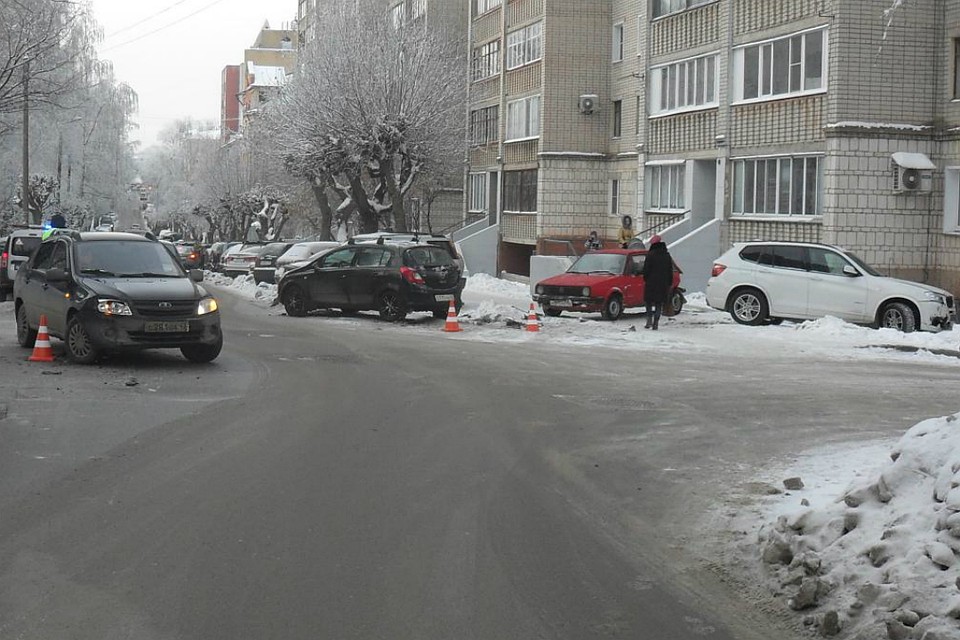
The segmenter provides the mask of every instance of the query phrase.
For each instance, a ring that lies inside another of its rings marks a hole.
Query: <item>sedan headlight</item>
[[[218,310],[218,303],[213,297],[209,297],[201,299],[198,305],[197,314],[200,315],[205,315],[214,312]]]
[[[591,289],[588,287],[584,287],[582,290],[582,296],[585,297],[590,297],[591,293]]]
[[[941,304],[946,304],[945,297],[941,294],[937,292],[929,290],[924,290],[923,294],[926,300],[937,302]]]
[[[543,294],[545,289],[543,285],[537,285],[535,290],[537,294]]]
[[[108,299],[98,300],[97,310],[106,316],[132,316],[132,311],[127,303],[120,301]]]

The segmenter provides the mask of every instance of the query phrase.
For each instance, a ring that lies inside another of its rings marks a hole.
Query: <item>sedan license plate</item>
[[[146,333],[188,333],[190,329],[189,322],[185,321],[175,322],[155,322],[146,322],[144,329]]]
[[[455,298],[453,294],[437,294],[434,299],[438,302],[444,302],[453,301]]]

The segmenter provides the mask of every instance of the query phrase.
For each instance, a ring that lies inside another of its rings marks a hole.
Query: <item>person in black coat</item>
[[[644,299],[647,310],[647,319],[645,327],[657,331],[664,304],[668,301],[671,292],[673,281],[673,261],[667,249],[666,245],[659,236],[655,235],[651,239],[651,245],[643,266],[642,273],[645,282],[644,293]]]

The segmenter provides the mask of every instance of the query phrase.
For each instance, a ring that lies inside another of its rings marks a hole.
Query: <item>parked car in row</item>
[[[203,257],[200,251],[197,250],[195,246],[189,243],[176,243],[175,245],[177,254],[182,265],[185,269],[203,268]]]
[[[452,239],[445,235],[425,233],[419,233],[375,232],[377,233],[361,234],[355,235],[350,241],[354,243],[366,243],[377,242],[381,239],[396,242],[405,242],[422,243],[440,247],[447,251],[460,270],[464,283],[469,274],[464,260]]]
[[[214,271],[219,271],[223,256],[229,248],[238,246],[242,243],[236,242],[214,242],[205,252],[205,263],[207,268]]]
[[[18,270],[14,291],[18,343],[25,348],[34,347],[41,315],[46,316],[50,335],[63,339],[69,359],[82,364],[95,362],[104,352],[177,347],[190,362],[209,362],[218,356],[223,345],[217,301],[199,284],[204,272],[197,270],[186,272],[164,244],[135,234],[59,230],[42,242],[27,263]]]
[[[278,286],[278,295],[289,316],[301,316],[314,309],[338,309],[347,314],[365,310],[376,310],[385,321],[400,321],[411,311],[431,311],[436,318],[446,317],[450,301],[459,309],[462,305],[461,295],[463,287],[460,268],[445,247],[419,243],[389,241],[381,239],[374,243],[350,244],[324,252],[305,265],[285,273]]]
[[[294,245],[290,242],[273,242],[265,245],[257,257],[252,268],[255,283],[259,284],[263,282],[275,284],[276,260]]]
[[[626,308],[644,306],[644,280],[641,274],[647,253],[646,249],[607,249],[586,253],[571,265],[565,273],[542,280],[535,287],[534,300],[538,302],[547,316],[560,316],[563,311],[600,312],[606,320],[617,320]],[[674,263],[673,286],[669,304],[665,305],[664,315],[674,315],[680,311],[684,303],[680,269]]]
[[[40,244],[43,231],[42,227],[29,227],[12,230],[0,245],[0,302],[5,301],[8,296],[12,294],[17,271],[25,263]]]
[[[756,325],[788,319],[804,320],[832,316],[854,323],[897,329],[904,332],[949,330],[955,322],[954,298],[948,291],[928,285],[884,276],[851,252],[835,246],[816,243],[781,242],[750,242],[736,244],[714,263],[706,294],[710,307],[728,311],[737,323]]]
[[[285,272],[295,269],[306,264],[317,255],[322,252],[341,245],[342,243],[334,241],[313,241],[309,242],[300,242],[295,244],[279,257],[278,257],[274,263],[276,271],[274,275],[275,282],[279,282]]]
[[[235,276],[248,274],[254,266],[258,257],[268,245],[261,243],[246,243],[230,249],[223,255],[220,265],[221,272],[228,276],[235,277]]]

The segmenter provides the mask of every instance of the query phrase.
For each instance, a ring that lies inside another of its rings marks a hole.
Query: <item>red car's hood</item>
[[[595,286],[614,279],[620,278],[622,276],[605,273],[590,274],[576,273],[563,273],[543,280],[538,283],[544,285],[574,287]]]

